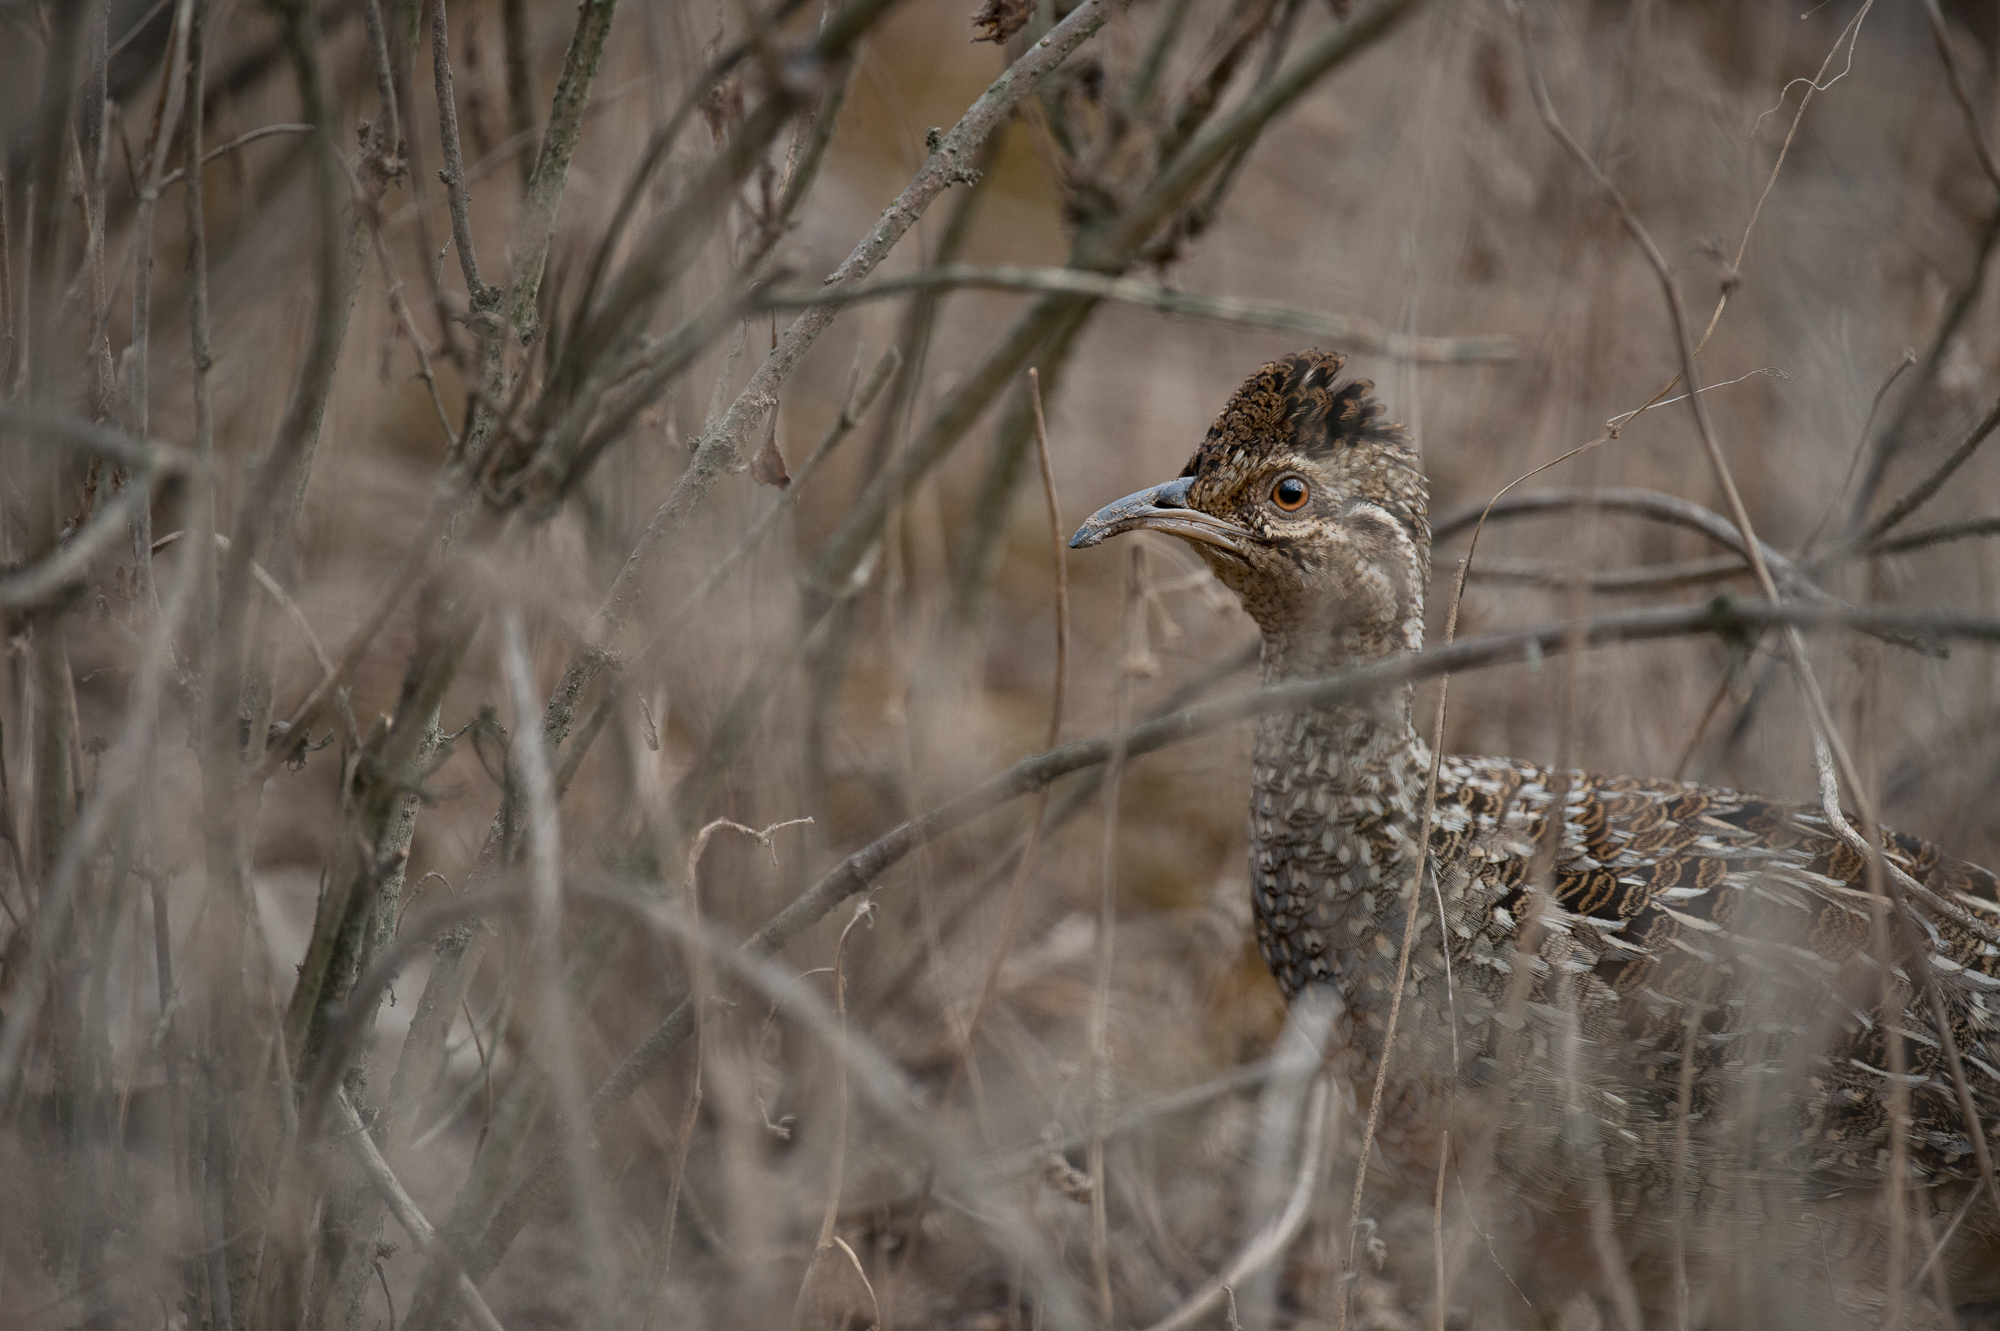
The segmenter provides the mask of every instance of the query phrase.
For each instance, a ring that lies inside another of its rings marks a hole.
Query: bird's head
[[[1187,541],[1240,599],[1291,670],[1327,668],[1341,660],[1366,659],[1422,646],[1424,591],[1430,546],[1425,484],[1414,447],[1403,427],[1384,421],[1368,380],[1339,381],[1343,355],[1308,350],[1263,366],[1234,394],[1179,477],[1100,508],[1072,537],[1071,548],[1087,548],[1124,531],[1157,530]]]

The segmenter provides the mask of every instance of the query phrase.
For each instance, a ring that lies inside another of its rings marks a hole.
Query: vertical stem
[[[583,1086],[570,1035],[575,1020],[561,963],[560,939],[563,925],[560,823],[523,628],[518,613],[509,611],[502,621],[503,667],[515,716],[516,755],[528,812],[527,847],[533,903],[530,945],[538,996],[537,1025],[562,1126],[560,1148],[566,1153],[574,1206],[594,1291],[589,1309],[596,1323],[603,1322],[615,1276],[608,1263],[609,1239],[600,1230],[595,1174],[581,1110]]]
[[[0,168],[0,393],[6,392],[12,380],[11,372],[18,340],[18,332],[15,321],[13,282],[13,254],[10,216],[11,210],[10,189],[6,172]]]
[[[430,0],[430,33],[444,166],[439,175],[448,192],[454,243],[473,309],[478,312],[487,302],[487,290],[481,278],[470,228],[470,213],[450,62],[448,17],[444,0]],[[484,337],[484,329],[475,329]]]
[[[1004,534],[1015,497],[1029,470],[1029,460],[1034,444],[1033,409],[1024,392],[1017,392],[1009,401],[993,441],[992,448],[965,537],[961,540],[955,562],[958,569],[943,627],[941,647],[947,679],[955,677],[985,616],[988,597],[1000,564]],[[1037,353],[1043,394],[1056,392],[1070,351],[1096,307],[1090,300],[1071,300]]]
[[[1055,575],[1056,659],[1050,722],[1043,748],[1054,749],[1059,741],[1066,700],[1070,627],[1066,560],[1067,542],[1059,507],[1048,442],[1038,371],[1032,367],[1028,373],[1038,459],[1051,528]],[[1018,926],[1024,883],[1044,830],[1051,789],[1046,783],[1037,795],[1025,844],[1017,861],[1004,900],[1001,926],[979,993],[965,1025],[968,1051],[982,1014],[998,982],[999,973]]]
[[[187,34],[192,20],[193,0],[178,0],[165,54],[162,96],[145,150],[133,235],[134,267],[128,395],[131,426],[135,436],[146,439],[150,430],[150,304],[154,258],[153,239],[160,185],[168,148],[178,128],[185,92]],[[150,505],[137,514],[132,533],[135,572],[134,599],[142,615],[157,616],[159,604],[152,566],[153,519]],[[206,301],[206,255],[189,249],[191,295]],[[197,384],[197,420],[206,420],[201,411],[206,401],[203,388]],[[196,486],[206,486],[206,478],[197,478]],[[199,190],[198,178],[191,186]]]
[[[1112,1327],[1114,1315],[1109,1269],[1107,1196],[1104,1143],[1110,1127],[1113,1076],[1108,1034],[1116,919],[1116,858],[1119,802],[1126,756],[1125,731],[1129,723],[1133,662],[1140,652],[1144,610],[1141,589],[1144,547],[1134,547],[1129,565],[1115,719],[1117,738],[1108,764],[1105,782],[1105,821],[1095,942],[1095,977],[1089,1027],[1092,1074],[1091,1131],[1088,1148],[1088,1170],[1091,1182],[1091,1255],[1101,1326]]]
[[[105,151],[108,110],[108,0],[98,0],[91,6],[88,79],[84,108],[84,190],[87,233],[87,259],[91,292],[88,355],[91,371],[90,409],[92,419],[101,422],[110,418],[115,379],[109,343],[110,298],[105,257]]]
[[[510,134],[519,140],[515,156],[524,191],[531,185],[537,154],[533,136],[534,118],[532,106],[535,97],[525,0],[502,0],[504,58],[508,98],[508,122]]]
[[[886,405],[861,468],[864,487],[883,471],[892,455],[899,433],[906,431],[943,292],[936,289],[919,290],[906,309],[898,331],[899,364]],[[826,738],[846,670],[858,609],[857,598],[846,598],[835,607],[820,646],[808,656],[812,703],[806,726],[804,764],[810,798],[823,801],[827,787]],[[986,194],[976,186],[957,194],[931,262],[941,264],[954,262],[969,240],[973,221]],[[983,141],[975,158],[975,170],[990,170],[994,138]]]
[[[74,4],[57,7],[45,40],[42,82],[36,115],[33,173],[28,201],[30,251],[27,266],[31,291],[46,292],[46,312],[36,313],[29,299],[23,299],[22,340],[19,345],[21,380],[39,398],[53,382],[56,371],[51,355],[63,307],[60,292],[66,260],[60,250],[67,198],[63,185],[75,91],[74,69],[87,6]]]
[[[68,1294],[82,1292],[96,1279],[88,1236],[90,1131],[88,1070],[83,1010],[88,970],[75,903],[90,896],[86,874],[69,879],[57,870],[75,820],[75,743],[70,721],[71,676],[62,607],[41,607],[26,617],[32,837],[29,862],[37,887],[36,954],[8,1009],[8,1027],[33,1021],[32,1005],[46,997],[54,1136],[52,1224],[44,1237],[54,1275]],[[75,4],[58,11],[46,37],[34,148],[26,282],[32,291],[60,293],[66,259],[62,252],[65,164],[75,92],[75,66],[88,6]],[[75,476],[69,457],[48,448],[26,448],[7,469],[25,512],[22,555],[35,560],[58,547]],[[45,401],[57,394],[57,352],[64,342],[63,302],[53,295],[38,312],[24,299],[20,350],[25,388],[31,400]],[[9,1044],[19,1048],[17,1031],[0,1026]]]
[[[1433,1272],[1436,1302],[1432,1321],[1433,1331],[1446,1331],[1448,1299],[1447,1269],[1442,1229],[1442,1216],[1450,1141],[1449,1129],[1440,1134],[1439,1156],[1432,1212]]]
[[[380,0],[365,0],[364,17],[380,109],[381,124],[374,129],[373,144],[375,151],[399,158],[403,157],[405,146],[393,61]]]
[[[555,91],[549,122],[534,168],[529,176],[514,249],[509,322],[524,343],[534,338],[535,310],[553,231],[565,188],[567,172],[616,7],[616,0],[579,0],[577,23]]]
[[[195,93],[185,103],[184,159],[188,164],[183,185],[187,241],[188,297],[192,378],[194,443],[201,472],[197,481],[213,500],[213,435],[210,375],[212,360],[209,323],[208,255],[206,249],[202,160],[205,139],[204,105],[201,93],[205,71],[204,29],[208,0],[182,0],[187,16],[184,34],[187,78]],[[163,140],[150,164],[156,178],[167,154]],[[205,559],[216,543],[210,539],[195,542]]]

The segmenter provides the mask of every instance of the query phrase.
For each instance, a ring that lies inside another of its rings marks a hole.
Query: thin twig
[[[1016,105],[1104,23],[1111,12],[1109,0],[1085,0],[996,80],[941,139],[921,169],[858,245],[825,281],[830,288],[857,284],[873,270],[931,205],[970,165],[981,143],[1005,122]],[[593,622],[592,640],[607,640],[621,628],[646,576],[662,556],[667,541],[698,508],[715,482],[742,454],[747,442],[777,401],[778,392],[804,354],[838,312],[833,306],[815,306],[800,313],[718,423],[697,444],[694,459],[652,519]]]
[[[406,594],[419,582],[419,574],[457,506],[458,496],[444,491],[435,496],[425,521],[386,580],[382,593],[368,616],[352,634],[332,670],[319,681],[282,724],[280,736],[298,736],[317,721],[323,708],[330,704],[338,688],[350,678]],[[268,749],[253,773],[253,780],[268,776],[282,762],[287,746],[279,745]]]
[[[1101,1326],[1111,1328],[1114,1316],[1109,1266],[1108,1209],[1104,1151],[1113,1095],[1109,1027],[1116,924],[1117,850],[1119,802],[1128,749],[1122,741],[1114,741],[1106,769],[1103,831],[1094,942],[1094,975],[1088,1029],[1091,1064],[1090,1110],[1092,1130],[1086,1151],[1091,1190],[1091,1258]],[[1122,736],[1127,731],[1137,659],[1144,653],[1145,611],[1142,595],[1144,546],[1134,546],[1129,566],[1115,709],[1117,732]]]
[[[294,599],[284,590],[261,564],[253,561],[251,568],[252,575],[260,588],[281,608],[297,627],[316,665],[320,667],[323,678],[330,674],[334,667],[322,648],[308,620]],[[179,542],[186,532],[176,531],[156,539],[151,548],[155,554]],[[212,533],[216,548],[227,551],[229,539],[220,533]]]
[[[1432,1224],[1432,1237],[1435,1295],[1433,1331],[1446,1331],[1448,1295],[1447,1276],[1443,1235],[1442,1214],[1451,1134],[1448,1129],[1440,1134],[1439,1159],[1433,1203]]]
[[[528,822],[527,848],[534,905],[529,948],[539,992],[538,1028],[545,1034],[540,1051],[565,1124],[570,1128],[561,1135],[573,1185],[575,1214],[587,1245],[597,1250],[585,1256],[598,1280],[608,1278],[597,1191],[593,1186],[589,1144],[577,1129],[582,1077],[572,1042],[561,1033],[571,1030],[570,1007],[560,951],[562,927],[561,841],[555,791],[541,728],[524,630],[518,612],[510,611],[502,617],[502,664],[515,719],[512,753],[524,792]],[[596,1298],[608,1293],[601,1285]]]
[[[863,418],[900,363],[900,354],[893,346],[883,354],[865,382],[852,392],[842,411],[767,512],[759,518],[737,544],[673,613],[666,616],[655,642],[685,625],[688,614],[718,587],[729,570],[755,550],[786,512],[796,505],[814,473]],[[652,643],[640,653],[641,660],[652,655],[656,649]]]
[[[149,475],[133,476],[115,502],[103,506],[83,527],[36,562],[25,567],[0,571],[0,609],[19,612],[50,605],[62,597],[87,575],[91,562],[129,529],[141,511],[149,508],[154,495]]]
[[[487,290],[481,279],[471,231],[469,194],[466,184],[449,53],[449,33],[445,0],[427,0],[430,10],[430,34],[439,118],[439,128],[444,164],[439,176],[446,189],[453,239],[473,310],[478,313],[487,302]],[[475,327],[475,332],[490,338],[492,330]]]
[[[459,453],[460,441],[444,403],[432,364],[429,349],[416,325],[404,294],[404,283],[396,272],[380,226],[371,224],[371,238],[378,262],[388,283],[387,296],[392,312],[397,318],[419,361],[419,376],[425,383],[448,445],[447,457],[455,457]],[[447,330],[447,349],[451,345]]]
[[[1996,398],[1995,404],[1953,451],[1933,472],[1866,527],[1856,540],[1856,544],[1876,541],[1929,500],[2000,424],[2000,398]]]
[[[1306,311],[1260,302],[1182,292],[1151,283],[1066,267],[951,264],[927,268],[915,273],[826,290],[772,290],[760,294],[759,304],[776,309],[840,306],[880,299],[916,290],[979,288],[1084,295],[1159,311],[1249,327],[1293,332],[1338,340],[1351,351],[1423,363],[1473,363],[1511,360],[1517,353],[1513,341],[1505,337],[1422,337],[1390,332],[1363,318]]]
[[[1978,160],[1987,177],[1996,187],[2000,187],[2000,168],[1985,138],[1980,111],[1973,104],[1953,49],[1949,31],[1937,0],[1924,0],[1924,6],[1939,56],[1945,67],[1953,96],[1961,111]]]
[[[312,133],[314,126],[303,123],[277,123],[251,130],[205,153],[203,157],[203,165],[217,160],[246,145],[266,137],[280,135]],[[156,188],[162,190],[185,179],[186,167],[179,167],[161,177]]]
[[[345,1092],[336,1092],[336,1105],[342,1137],[349,1145],[371,1183],[410,1238],[417,1251],[428,1258],[446,1263],[453,1273],[455,1291],[475,1325],[483,1331],[505,1331],[474,1283],[468,1278],[447,1245],[440,1243],[435,1227],[423,1215],[388,1164]]]
[[[1848,532],[1860,531],[1868,526],[1867,514],[1893,460],[1906,448],[1906,435],[1927,392],[1936,382],[1966,320],[1971,317],[1984,290],[1988,266],[2000,244],[2000,205],[1996,205],[1978,236],[1972,258],[1971,269],[1946,306],[1919,365],[1914,380],[1906,390],[1893,418],[1871,441],[1866,468],[1849,507]]]
[[[804,1315],[811,1306],[810,1297],[823,1263],[846,1261],[859,1275],[873,1302],[873,1289],[851,1248],[836,1233],[843,1187],[849,1111],[849,1091],[847,1073],[848,1030],[844,960],[846,940],[858,924],[873,920],[873,902],[863,897],[837,939],[832,966],[834,1000],[839,1042],[835,1052],[835,1106],[832,1153],[828,1171],[828,1194],[814,1253],[794,1304],[793,1327],[806,1326]],[[878,1307],[873,1322],[878,1325],[881,1320]]]
[[[1070,630],[1066,557],[1067,545],[1055,485],[1038,374],[1030,368],[1029,377],[1038,459],[1051,528],[1055,582],[1056,664],[1045,749],[1054,749],[1060,738],[1066,700]],[[1003,900],[1001,924],[978,995],[966,1023],[968,1047],[999,980],[1000,972],[1019,924],[1026,878],[1045,827],[1051,787],[1046,785],[1039,791],[1026,837]]]
[[[1870,445],[1874,424],[1886,396],[1903,373],[1918,364],[1914,347],[1905,347],[1895,366],[1879,386],[1873,397],[1841,484],[1828,501],[1813,529],[1800,549],[1802,561],[1809,557],[1828,523],[1852,485]]]
[[[1305,1142],[1293,1188],[1282,1211],[1260,1230],[1222,1272],[1211,1278],[1173,1312],[1151,1325],[1146,1331],[1182,1331],[1196,1323],[1225,1300],[1225,1295],[1249,1276],[1264,1269],[1281,1256],[1304,1225],[1318,1174],[1331,1095],[1329,1077],[1323,1073],[1314,1080],[1306,1111]]]

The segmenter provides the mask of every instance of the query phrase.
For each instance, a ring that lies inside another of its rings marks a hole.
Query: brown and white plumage
[[[1819,1208],[1846,1217],[1833,1241],[1816,1218],[1819,1257],[1845,1252],[1844,1289],[1864,1289],[1882,1270],[1880,1233],[1868,1221],[1893,1159],[1890,1028],[1900,1032],[1908,1097],[1906,1185],[1936,1213],[1969,1207],[1947,1259],[1956,1301],[2000,1297],[2000,1218],[1978,1197],[1974,1140],[1949,1063],[1954,1049],[1985,1137],[2000,1136],[2000,900],[1994,875],[1902,834],[1882,833],[1887,859],[1922,887],[1923,898],[1880,927],[1866,860],[1833,834],[1821,812],[1713,787],[1553,770],[1509,759],[1448,757],[1441,763],[1425,881],[1411,894],[1431,759],[1405,687],[1360,704],[1262,718],[1256,727],[1251,798],[1251,879],[1259,945],[1289,999],[1312,987],[1338,998],[1330,1058],[1364,1105],[1380,1064],[1410,898],[1417,925],[1378,1137],[1388,1162],[1421,1179],[1436,1171],[1441,1134],[1485,1125],[1500,1171],[1551,1234],[1595,1197],[1615,1211],[1637,1270],[1674,1220],[1746,1205]],[[1180,478],[1105,507],[1076,534],[1075,546],[1141,527],[1188,540],[1261,626],[1266,682],[1328,673],[1422,645],[1430,544],[1424,478],[1406,433],[1383,420],[1365,382],[1340,382],[1341,357],[1309,351],[1263,367],[1233,396]],[[1887,1006],[1878,955],[1885,927],[1892,957]],[[1554,809],[1561,835],[1545,846]]]

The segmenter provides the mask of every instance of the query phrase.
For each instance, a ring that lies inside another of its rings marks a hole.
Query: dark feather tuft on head
[[[1346,358],[1339,353],[1309,350],[1269,363],[1252,375],[1231,398],[1181,475],[1195,476],[1225,465],[1238,453],[1249,455],[1282,448],[1317,459],[1328,459],[1363,442],[1407,452],[1410,443],[1401,425],[1384,420],[1384,408],[1370,397],[1374,384],[1366,379],[1337,382]]]

